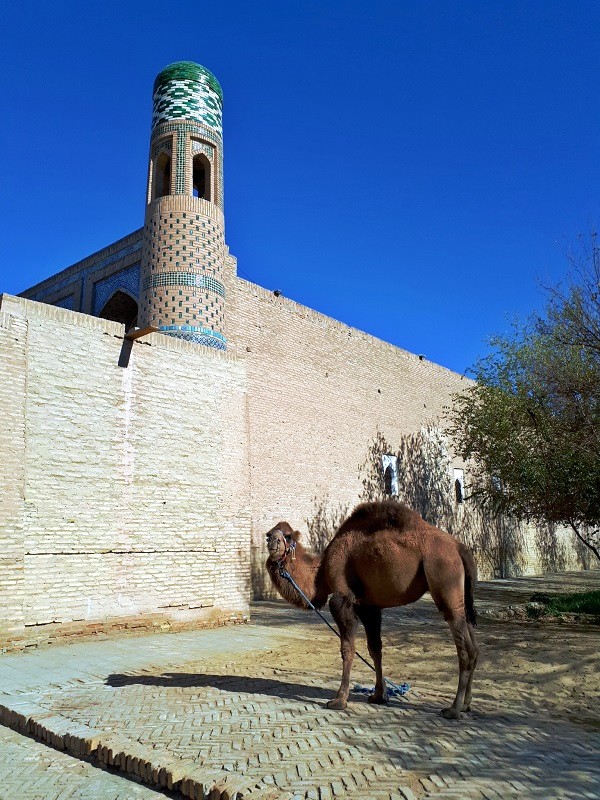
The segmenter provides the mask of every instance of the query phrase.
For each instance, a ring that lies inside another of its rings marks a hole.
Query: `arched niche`
[[[119,289],[114,292],[104,305],[98,315],[98,317],[124,324],[127,330],[136,325],[138,313],[138,305],[137,300],[130,295],[125,289]]]

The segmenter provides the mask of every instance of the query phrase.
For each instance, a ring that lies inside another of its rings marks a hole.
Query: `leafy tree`
[[[593,234],[590,248],[582,256],[570,255],[572,269],[566,287],[549,289],[544,313],[515,324],[511,334],[492,338],[493,353],[477,362],[474,369],[476,383],[455,397],[450,417],[450,431],[459,453],[473,464],[470,496],[480,507],[524,519],[570,526],[578,538],[600,559],[600,258]]]

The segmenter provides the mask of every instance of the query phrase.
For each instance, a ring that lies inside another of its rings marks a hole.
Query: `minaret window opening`
[[[161,153],[158,157],[156,163],[156,190],[155,197],[157,198],[171,194],[171,157],[165,153]]]
[[[198,154],[193,158],[192,179],[192,196],[210,201],[211,200],[210,191],[210,163],[206,157],[202,154]]]

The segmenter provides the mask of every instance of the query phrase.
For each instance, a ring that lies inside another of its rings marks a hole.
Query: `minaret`
[[[154,326],[164,333],[219,349],[226,349],[224,317],[225,295],[223,276],[225,254],[223,209],[222,90],[216,78],[202,66],[191,62],[178,62],[161,70],[154,83],[146,213],[142,253],[139,319],[139,327]]]

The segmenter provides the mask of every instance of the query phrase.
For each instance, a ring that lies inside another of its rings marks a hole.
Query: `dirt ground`
[[[491,582],[480,585],[476,600],[479,611],[477,633],[481,651],[474,684],[473,707],[476,714],[478,703],[488,706],[513,708],[526,706],[533,713],[537,710],[567,719],[587,729],[600,730],[600,626],[549,621],[499,621],[488,615],[499,609],[527,601],[533,592],[542,590],[541,579]],[[383,619],[384,669],[386,676],[397,683],[405,681],[411,684],[412,697],[418,697],[419,690],[440,694],[440,706],[453,699],[457,680],[457,662],[456,651],[447,626],[430,599],[426,597],[411,606],[386,610]],[[311,611],[314,618],[289,644],[261,656],[260,666],[250,658],[246,667],[249,673],[292,675],[297,683],[302,676],[321,677],[324,686],[336,686],[340,676],[341,664],[338,640]],[[252,617],[253,623],[291,627],[308,619],[307,614],[280,602],[257,603]],[[373,674],[356,659],[352,676],[353,682],[373,685]],[[575,587],[579,592],[600,587],[600,572],[584,575],[584,587]],[[364,633],[361,628],[357,650],[368,659]],[[556,586],[545,584],[545,590],[567,590],[562,578]]]

